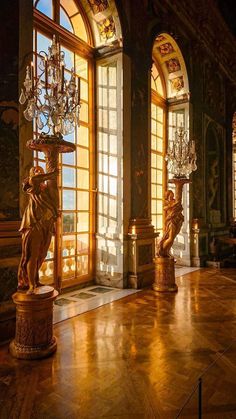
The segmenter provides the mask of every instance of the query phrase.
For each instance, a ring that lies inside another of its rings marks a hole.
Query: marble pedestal
[[[174,260],[174,258],[170,257],[157,257],[154,259],[155,267],[155,279],[153,285],[153,289],[158,292],[177,292],[178,288],[175,282]]]
[[[56,339],[53,335],[53,302],[59,293],[53,287],[47,286],[41,286],[35,290],[35,294],[28,294],[25,292],[18,291],[12,296],[13,300],[16,305],[16,332],[15,339],[10,344],[10,352],[13,357],[20,359],[38,359],[46,357],[50,355],[56,351],[57,345]]]
[[[155,252],[155,240],[159,233],[154,232],[154,228],[152,224],[150,219],[132,219],[130,221],[128,237],[129,237],[129,269],[128,284],[130,288],[136,289],[140,289],[152,285],[154,279],[155,269],[153,261],[154,256]]]

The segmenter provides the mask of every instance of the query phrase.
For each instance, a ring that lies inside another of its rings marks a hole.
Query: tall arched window
[[[176,129],[181,126],[187,131],[189,130],[189,91],[187,73],[183,57],[179,48],[176,42],[169,34],[164,33],[157,36],[154,42],[152,55],[153,61],[151,80],[151,219],[155,229],[162,235],[163,219],[163,196],[167,186],[167,180],[173,175],[167,172],[165,158],[168,142],[174,141]],[[189,231],[189,191],[187,186],[183,195],[183,202],[185,221],[173,247],[175,256],[183,263],[190,264]],[[171,189],[170,184],[167,189]]]
[[[107,275],[107,265],[112,266],[112,273],[123,269],[119,265],[117,248],[122,244],[114,246],[113,241],[120,237],[121,228],[122,188],[118,186],[121,182],[122,164],[121,129],[121,115],[118,111],[118,105],[121,110],[121,67],[117,51],[121,32],[118,15],[113,1],[87,2],[76,0],[35,0],[34,5],[34,30],[33,37],[34,61],[37,74],[41,50],[47,51],[54,33],[65,55],[65,78],[69,80],[72,67],[80,79],[81,101],[80,126],[75,126],[74,132],[63,138],[76,144],[76,152],[63,154],[59,163],[60,173],[60,194],[61,216],[57,224],[56,234],[52,241],[45,261],[41,269],[41,283],[53,283],[62,288],[88,282],[95,277],[95,268]],[[101,61],[102,53],[96,63],[94,56],[95,47],[109,46],[109,59]],[[34,163],[44,167],[44,154],[35,152]],[[95,82],[97,90],[97,101],[98,117],[95,116]],[[34,137],[41,133],[34,123]],[[97,202],[98,215],[96,211],[97,184],[100,184]],[[97,141],[95,137],[96,131],[98,136]],[[116,201],[117,194],[120,201]]]
[[[162,233],[163,221],[163,196],[166,185],[166,177],[165,160],[164,160],[166,152],[166,94],[164,81],[159,72],[156,64],[153,63],[151,75],[151,90],[152,88],[151,97],[151,213],[152,223],[155,229],[161,233]]]
[[[91,168],[94,164],[91,157],[93,155],[92,118],[89,118],[89,111],[92,105],[93,99],[91,86],[93,74],[93,63],[90,56],[92,41],[89,27],[77,3],[73,1],[53,1],[39,0],[35,2],[33,43],[34,47],[34,60],[36,72],[39,71],[40,51],[48,51],[53,35],[55,34],[65,54],[65,79],[69,79],[72,67],[75,71],[76,75],[80,77],[81,95],[80,127],[74,126],[74,132],[63,137],[64,139],[76,144],[76,152],[61,155],[59,164],[60,172],[60,196],[61,216],[58,222],[56,235],[52,241],[46,260],[40,269],[41,281],[49,283],[54,282],[54,278],[61,278],[60,286],[65,287],[89,280],[92,274],[92,254],[93,245],[92,238],[94,220],[91,216],[94,212],[92,195],[90,192],[93,188],[93,178]],[[35,163],[44,166],[44,153],[34,152]],[[40,131],[34,123],[34,136],[40,135]],[[86,41],[86,51],[84,45]]]

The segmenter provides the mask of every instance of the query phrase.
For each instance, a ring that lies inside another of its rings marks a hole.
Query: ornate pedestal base
[[[155,269],[153,261],[154,256],[155,252],[155,238],[160,234],[154,232],[154,228],[149,219],[132,219],[130,221],[128,237],[129,237],[129,269],[128,284],[130,288],[139,289],[147,286],[151,286],[154,279]]]
[[[56,351],[57,345],[56,339],[53,335],[53,302],[59,293],[50,286],[43,286],[36,289],[34,294],[27,294],[24,292],[17,292],[12,296],[13,300],[16,305],[16,335],[14,340],[10,344],[10,352],[13,357],[20,359],[38,359],[46,357],[50,355]]]
[[[174,258],[170,257],[157,257],[154,259],[155,267],[155,280],[153,284],[153,289],[158,292],[177,292],[178,288],[175,282],[174,262]]]

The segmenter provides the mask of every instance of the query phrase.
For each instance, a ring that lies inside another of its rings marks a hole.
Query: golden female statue
[[[20,229],[22,236],[22,254],[18,272],[18,290],[27,290],[28,295],[34,293],[35,288],[42,285],[39,281],[39,270],[47,254],[54,228],[54,223],[58,216],[58,200],[56,198],[58,193],[57,184],[57,170],[45,173],[42,167],[37,166],[30,168],[29,177],[24,180],[23,185],[23,189],[29,196],[29,201],[24,213]]]
[[[181,201],[175,199],[174,194],[172,190],[168,190],[165,194],[165,203],[164,207],[165,215],[164,234],[158,244],[157,252],[157,256],[167,257],[170,256],[170,250],[173,244],[175,238],[180,231],[182,224],[184,220],[184,217],[182,213],[183,209]]]

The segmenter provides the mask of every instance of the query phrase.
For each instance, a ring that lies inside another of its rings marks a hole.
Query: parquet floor
[[[115,419],[171,419],[176,417],[199,376],[236,337],[236,269],[217,270],[203,269],[177,278],[179,290],[177,294],[156,295],[151,289],[145,290],[58,324],[54,328],[58,341],[58,351],[53,357],[39,361],[19,361],[10,357],[6,347],[0,348],[0,419],[7,419],[78,419],[100,418]],[[203,376],[203,418],[223,419],[228,418],[236,418],[236,342]],[[179,417],[197,418],[197,399],[196,394]]]

